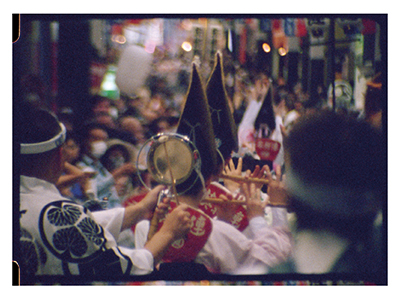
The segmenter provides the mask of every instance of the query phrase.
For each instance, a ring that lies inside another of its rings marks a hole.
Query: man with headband
[[[153,211],[156,205],[158,194],[163,187],[159,186],[152,190],[141,203],[133,206],[92,213],[85,208],[61,196],[55,185],[63,169],[64,163],[62,146],[65,140],[66,129],[50,112],[20,105],[17,113],[19,114],[17,139],[20,145],[20,256],[18,260],[22,281],[34,275],[84,275],[86,279],[96,276],[111,278],[126,275],[138,275],[151,273],[154,266],[172,242],[186,234],[191,224],[184,205],[180,206],[174,215],[166,218],[163,228],[147,243],[145,248],[138,250],[118,247],[116,241],[120,232],[136,223]]]

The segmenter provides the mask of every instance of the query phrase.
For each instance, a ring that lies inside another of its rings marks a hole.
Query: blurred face
[[[89,134],[89,142],[103,141],[107,141],[108,140],[108,136],[107,132],[102,129],[98,128],[94,128],[96,129],[92,129]]]
[[[68,139],[70,140],[67,140],[63,147],[64,149],[64,156],[66,161],[70,163],[71,163],[76,160],[79,156],[80,148],[77,144],[73,139]]]
[[[158,128],[159,132],[167,132],[169,130],[169,126],[170,127],[168,122],[164,120],[160,121],[158,124]]]
[[[112,169],[114,169],[118,168],[122,166],[126,163],[124,153],[119,149],[113,149],[109,155],[109,159],[112,165]]]
[[[121,128],[129,132],[137,139],[139,143],[143,143],[146,141],[143,127],[140,122],[140,121],[135,118],[127,117],[121,123]]]
[[[96,129],[92,129],[89,133],[88,142],[90,146],[90,153],[93,158],[97,158],[98,159],[106,152],[107,148],[106,140],[107,141],[108,140],[108,136],[107,132],[99,128],[94,128]]]
[[[96,115],[95,120],[98,122],[96,123],[102,124],[110,128],[115,128],[116,126],[114,121],[111,115],[103,113]]]
[[[110,109],[110,105],[109,101],[105,100],[100,102],[93,108],[93,112],[95,115],[99,114],[104,113],[108,114]]]

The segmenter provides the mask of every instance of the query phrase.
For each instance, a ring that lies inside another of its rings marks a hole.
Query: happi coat
[[[144,249],[137,250],[128,248],[118,247],[117,242],[121,229],[124,212],[124,208],[117,208],[92,213],[84,207],[63,197],[54,185],[46,181],[32,177],[20,176],[20,226],[21,234],[20,239],[22,260],[21,264],[25,269],[20,272],[35,275],[89,275],[116,276],[125,274],[130,275],[138,275],[147,274],[153,271],[153,256],[148,250]]]

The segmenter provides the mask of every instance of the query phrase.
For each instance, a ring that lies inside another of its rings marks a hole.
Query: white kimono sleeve
[[[111,234],[113,236],[109,240],[109,245],[115,249],[114,252],[121,256],[121,260],[124,257],[132,262],[132,269],[130,273],[133,275],[142,275],[147,274],[153,271],[153,265],[154,261],[151,252],[144,248],[138,249],[132,249],[124,247],[118,246],[116,242],[118,240],[121,229],[125,208],[116,208],[102,211],[92,212],[92,216],[96,221],[99,224],[106,230],[107,234]]]
[[[98,224],[102,226],[102,227],[110,232],[113,236],[115,240],[118,240],[122,225],[123,218],[124,216],[125,208],[116,208],[112,209],[104,210],[101,211],[91,212],[92,216]]]
[[[216,220],[213,221],[213,230],[205,246],[198,255],[195,261],[198,263],[203,263],[211,271],[226,274],[267,274],[269,268],[285,261],[291,253],[291,235],[289,231],[286,227],[269,227],[263,217],[251,219],[249,226],[254,236],[253,240],[248,238],[234,227],[224,222]]]

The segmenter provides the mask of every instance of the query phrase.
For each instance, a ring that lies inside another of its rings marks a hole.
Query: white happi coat
[[[287,226],[286,213],[281,209],[272,208],[273,220],[272,224],[269,226],[263,217],[257,217],[250,220],[249,225],[243,233],[238,230],[233,226],[220,220],[212,219],[212,231],[206,243],[197,256],[194,262],[204,264],[210,272],[216,273],[237,275],[254,274],[264,274],[268,273],[269,268],[285,261],[289,257],[292,248],[291,243],[291,235]],[[135,232],[135,244],[137,248],[143,248],[146,241],[147,235],[149,228],[149,221],[145,220],[138,223]]]
[[[124,213],[124,208],[117,208],[92,213],[82,206],[75,203],[62,196],[54,185],[46,181],[26,176],[20,176],[20,205],[21,253],[23,261],[22,265],[27,269],[20,272],[38,275],[104,275],[108,276],[128,274],[133,275],[147,274],[153,271],[153,256],[147,249],[138,250],[118,247],[116,241],[121,230]]]

